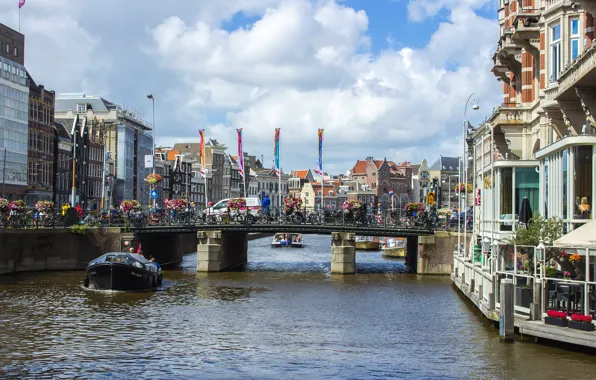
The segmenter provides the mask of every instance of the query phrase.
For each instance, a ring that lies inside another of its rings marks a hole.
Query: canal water
[[[153,293],[112,293],[86,290],[82,286],[83,272],[55,272],[0,277],[0,378],[99,378],[302,379],[477,379],[592,379],[596,377],[596,357],[524,341],[507,344],[499,342],[498,331],[457,293],[447,277],[425,277],[408,274],[403,261],[384,260],[379,252],[358,252],[357,257],[357,275],[330,275],[330,239],[323,236],[307,236],[304,249],[271,249],[269,238],[249,242],[249,264],[246,272],[203,274],[195,273],[196,255],[187,255],[179,270],[165,272],[164,289]]]

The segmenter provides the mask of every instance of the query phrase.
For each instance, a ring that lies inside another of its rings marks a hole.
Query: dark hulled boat
[[[92,286],[97,289],[106,290],[118,290],[122,291],[143,290],[150,290],[161,286],[162,280],[162,272],[159,265],[146,259],[141,255],[119,252],[107,253],[91,261],[86,269],[85,286]]]

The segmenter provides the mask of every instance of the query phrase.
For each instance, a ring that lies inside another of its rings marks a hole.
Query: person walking
[[[271,202],[267,194],[266,194],[262,202],[262,204],[263,212],[267,220],[269,219],[269,211]]]

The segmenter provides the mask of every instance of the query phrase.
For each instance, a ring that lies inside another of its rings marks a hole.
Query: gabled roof
[[[446,157],[440,156],[440,157],[430,168],[430,170],[437,171],[456,171],[458,170],[459,162],[459,158],[455,157]]]
[[[356,174],[356,175],[360,174],[364,174],[366,173],[367,161],[365,160],[357,160],[356,164],[354,166],[351,171],[351,174]]]
[[[54,121],[56,122],[54,124],[59,138],[62,139],[71,140],[72,137],[71,136],[66,127],[63,123]]]
[[[118,107],[117,105],[99,96],[88,96],[83,93],[75,93],[71,94],[57,94],[55,101],[55,112],[77,111],[77,104],[86,104],[88,108],[92,109],[95,112],[107,112]]]
[[[311,170],[295,170],[291,172],[291,177],[299,178],[302,179],[306,179],[310,171]]]

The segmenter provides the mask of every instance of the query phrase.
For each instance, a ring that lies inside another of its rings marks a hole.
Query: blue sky
[[[282,167],[290,169],[310,167],[316,160],[316,130],[324,127],[327,170],[344,173],[356,159],[372,155],[399,161],[433,161],[440,155],[457,155],[460,149],[463,107],[470,92],[480,93],[481,111],[470,114],[474,123],[482,121],[501,100],[499,85],[490,71],[498,37],[495,0],[226,0],[209,1],[181,0],[165,2],[137,0],[35,0],[27,3],[21,14],[22,28],[27,37],[26,66],[38,82],[58,92],[86,92],[149,113],[150,104],[144,95],[152,92],[156,98],[157,142],[164,145],[198,140],[197,129],[205,128],[208,134],[231,147],[235,144],[234,128],[244,128],[245,151],[271,157],[273,129],[282,128]],[[3,1],[0,5],[0,22],[16,28],[19,23],[15,5]]]

